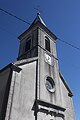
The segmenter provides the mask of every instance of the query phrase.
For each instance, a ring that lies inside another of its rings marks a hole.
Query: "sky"
[[[80,48],[80,0],[12,0],[14,1],[8,0],[0,0],[0,8],[1,8],[17,16],[30,23],[32,23],[36,16],[36,10],[33,8],[37,8],[38,5],[39,7],[41,16],[48,28],[59,38],[71,44]],[[57,53],[59,62],[59,66],[60,70],[71,89],[74,95],[73,98],[74,109],[76,118],[76,120],[80,120],[80,50],[78,49],[76,49],[64,43],[59,40],[56,41],[57,49]],[[29,27],[29,25],[13,17],[6,14],[0,10],[0,69],[1,69],[8,64],[14,61],[16,61],[16,59],[18,56],[19,45],[19,41],[17,37]]]

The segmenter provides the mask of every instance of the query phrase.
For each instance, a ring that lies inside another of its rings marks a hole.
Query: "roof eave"
[[[68,96],[72,97],[73,95],[73,94],[67,83],[62,75],[60,71],[59,70],[59,74],[62,81],[67,89],[69,93],[68,92]]]
[[[46,29],[45,30],[50,36],[54,38],[55,41],[57,39],[56,35],[55,35],[44,25],[40,22],[39,21],[37,22],[36,23],[31,25],[26,31],[21,34],[18,38],[20,40],[22,36],[23,36],[33,28],[36,27],[34,26],[41,27],[42,29]]]
[[[9,64],[0,70],[0,74],[1,73],[6,70],[10,68],[10,69],[15,71],[20,72],[22,69],[16,66],[12,63]]]

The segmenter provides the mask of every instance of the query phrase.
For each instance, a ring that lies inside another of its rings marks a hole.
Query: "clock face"
[[[49,55],[45,53],[45,62],[52,66],[52,57]]]
[[[50,77],[49,76],[46,78],[45,85],[47,90],[52,93],[55,92],[55,85],[54,80]]]

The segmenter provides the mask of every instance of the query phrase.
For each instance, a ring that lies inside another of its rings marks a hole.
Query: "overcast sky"
[[[8,0],[0,0],[0,8],[1,8],[17,16],[30,23],[35,19],[36,15],[36,11],[37,10],[33,9],[37,7],[38,4],[40,6],[41,16],[47,26],[56,36],[69,43],[75,46],[80,48],[80,0],[12,0],[14,1]],[[58,40],[57,41],[57,51],[59,63],[59,67],[65,79],[69,85],[74,95],[73,98],[74,108],[76,116],[76,120],[80,120],[80,49],[76,49]],[[6,14],[0,10],[0,68],[2,68],[8,64],[16,60],[16,59],[18,55],[19,42],[20,41],[16,38],[29,27],[29,25],[17,19]]]

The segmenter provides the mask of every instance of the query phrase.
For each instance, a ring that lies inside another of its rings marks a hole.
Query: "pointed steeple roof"
[[[21,39],[22,35],[23,36],[34,27],[37,26],[42,27],[40,28],[44,29],[45,33],[46,31],[47,33],[48,34],[54,38],[55,41],[57,39],[56,35],[53,34],[48,28],[40,16],[40,13],[38,12],[36,17],[28,29],[19,36],[18,39]]]
[[[38,11],[37,16],[31,25],[36,24],[34,23],[41,22],[45,27],[46,25],[40,16],[40,13]]]

